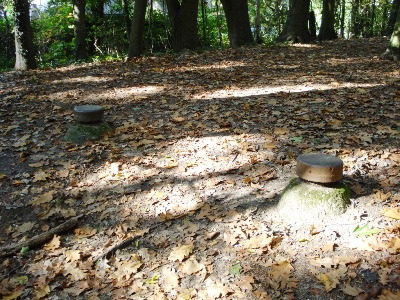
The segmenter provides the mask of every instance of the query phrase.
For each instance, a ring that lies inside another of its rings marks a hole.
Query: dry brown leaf
[[[78,250],[67,250],[66,252],[67,262],[72,262],[76,261],[80,259],[80,251]]]
[[[48,174],[41,170],[39,171],[35,173],[34,172],[34,177],[32,181],[32,182],[45,181],[46,181],[49,176]]]
[[[54,191],[49,191],[45,193],[34,198],[30,201],[29,200],[28,205],[39,205],[51,202],[53,199],[53,194],[56,192]]]
[[[166,268],[165,267],[162,271],[162,279],[163,287],[165,291],[170,292],[174,289],[178,289],[179,287],[179,277],[177,273],[176,273],[174,269]]]
[[[378,296],[378,300],[396,300],[400,299],[400,291],[397,291],[395,294],[388,290],[383,290],[381,294],[381,295]]]
[[[400,210],[397,208],[387,208],[382,211],[382,215],[393,219],[400,220]]]
[[[249,291],[253,290],[254,278],[253,276],[243,276],[240,281],[235,282],[235,284],[239,286],[242,291]]]
[[[45,284],[45,285],[37,287],[35,290],[35,297],[36,299],[40,299],[44,297],[50,293],[50,288],[48,284]]]
[[[339,283],[339,278],[335,276],[331,276],[334,274],[332,273],[324,273],[326,274],[321,274],[317,275],[317,279],[322,283],[325,285],[325,290],[328,292],[335,288]]]
[[[24,287],[20,285],[21,286],[16,287],[11,293],[7,294],[0,293],[2,294],[2,299],[5,300],[14,300],[18,298],[23,292],[24,291]]]
[[[174,247],[170,254],[168,258],[168,260],[175,261],[181,261],[189,256],[192,251],[193,251],[194,247],[193,243],[188,245],[181,245]]]
[[[43,246],[43,248],[47,251],[53,251],[58,248],[59,248],[61,243],[60,238],[60,236],[54,235],[52,240],[48,243]]]
[[[350,282],[346,282],[342,288],[341,288],[344,293],[351,296],[356,296],[361,293],[364,292],[363,290],[355,287],[352,287],[350,284]]]
[[[395,237],[393,238],[392,238],[388,245],[388,252],[392,254],[396,254],[400,253],[400,238]]]
[[[200,271],[205,268],[205,266],[194,259],[189,259],[182,264],[182,268],[181,271],[186,274],[191,275],[199,272]]]
[[[32,230],[35,224],[36,223],[31,222],[27,222],[17,227],[16,231],[19,233],[24,233],[28,231]]]
[[[228,294],[232,293],[232,289],[231,289],[225,285],[221,284],[215,284],[207,287],[207,292],[208,296],[214,299],[227,296]]]

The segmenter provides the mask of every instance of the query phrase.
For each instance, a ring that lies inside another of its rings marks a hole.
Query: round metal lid
[[[343,175],[343,161],[335,156],[327,154],[317,153],[311,153],[298,156],[297,161],[297,165],[296,172],[299,177],[305,180],[318,183],[333,183],[341,180]]]
[[[96,105],[83,105],[79,106],[75,106],[74,109],[74,117],[77,122],[84,123],[92,123],[101,122],[104,112],[104,110],[102,106]]]

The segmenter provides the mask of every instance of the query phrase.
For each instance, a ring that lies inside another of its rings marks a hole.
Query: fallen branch
[[[180,219],[187,216],[189,214],[184,214],[176,216],[172,218],[166,219],[151,226],[143,230],[141,230],[137,233],[127,238],[126,239],[116,243],[116,244],[107,248],[101,253],[92,259],[93,263],[95,263],[99,260],[105,257],[110,258],[117,250],[121,250],[131,245],[139,239],[157,228],[161,225],[167,222],[172,222],[172,221]],[[145,245],[143,244],[144,247],[156,250],[156,248],[151,246],[152,245]],[[195,211],[199,210],[198,208],[197,210],[193,210]]]
[[[22,247],[27,247],[32,248],[43,244],[49,240],[53,238],[54,235],[59,233],[64,232],[72,228],[77,224],[79,219],[83,215],[79,215],[70,219],[56,227],[49,230],[45,232],[31,238],[25,241],[12,244],[0,247],[0,258],[3,257],[10,256],[15,253],[21,250]]]

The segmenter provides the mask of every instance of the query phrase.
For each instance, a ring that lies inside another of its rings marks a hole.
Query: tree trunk
[[[335,0],[323,0],[322,20],[321,23],[320,31],[318,37],[319,41],[326,40],[330,40],[337,39],[338,37],[334,27],[335,25]]]
[[[131,28],[132,22],[129,13],[129,0],[122,0],[122,4],[124,13],[125,24],[127,36],[128,42],[130,39]]]
[[[12,33],[10,22],[8,17],[7,12],[4,6],[0,5],[1,12],[4,18],[5,22],[6,29],[5,32],[5,37],[3,41],[2,40],[4,47],[4,54],[5,58],[7,61],[11,61],[14,55],[14,51],[11,36],[12,38],[11,31]],[[15,43],[14,46],[15,48]]]
[[[73,10],[74,24],[75,46],[75,60],[83,60],[87,59],[86,39],[85,20],[85,14],[86,0],[73,0]]]
[[[283,29],[277,39],[278,42],[285,42],[287,41],[295,43],[299,42],[302,43],[309,42],[312,40],[307,26],[308,20],[308,12],[310,4],[310,0],[292,0],[291,3],[288,14],[288,16]]]
[[[362,29],[361,22],[361,18],[359,10],[360,4],[360,0],[353,0],[352,6],[351,17],[351,25],[352,35],[359,37],[361,34]]]
[[[143,48],[144,27],[145,19],[147,4],[147,0],[135,0],[131,31],[130,35],[129,44],[128,58],[138,57],[142,54]]]
[[[263,43],[263,40],[261,36],[261,0],[256,0],[256,8],[255,27],[255,37],[256,43],[260,44]]]
[[[395,23],[393,32],[390,39],[389,46],[385,53],[381,57],[393,60],[399,60],[400,58],[400,9],[397,14],[396,22]]]
[[[16,70],[22,70],[33,69],[37,67],[35,58],[33,41],[32,36],[32,30],[30,25],[29,4],[28,0],[13,0],[15,18],[14,23],[15,49],[16,56],[15,67]]]
[[[100,52],[100,54],[104,54],[103,53],[101,49],[103,33],[105,24],[104,23],[104,0],[94,0],[91,6],[91,10],[93,18],[93,27],[92,25],[93,38],[91,42],[91,44],[89,48],[90,55],[94,54],[96,50]]]
[[[345,9],[346,4],[346,0],[341,0],[341,4],[340,21],[340,34],[341,38],[344,38],[345,21],[345,17],[346,7]]]
[[[316,19],[315,14],[313,10],[312,9],[309,13],[308,21],[309,25],[309,29],[310,35],[311,40],[315,40],[317,38],[316,29]]]
[[[228,30],[228,34],[231,48],[239,47],[243,45],[253,43],[253,37],[251,31],[249,16],[248,11],[248,0],[221,0],[225,14]]]
[[[387,27],[385,31],[385,35],[389,36],[390,35],[393,33],[394,27],[399,10],[400,6],[400,0],[393,0],[391,12],[390,13]]]
[[[167,0],[168,13],[171,20],[172,26],[172,37],[173,49],[178,52],[184,49],[197,49],[200,45],[200,40],[198,34],[198,27],[197,20],[198,8],[199,0],[181,0],[181,4],[179,0]]]

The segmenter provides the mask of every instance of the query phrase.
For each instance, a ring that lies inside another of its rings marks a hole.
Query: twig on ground
[[[78,222],[82,215],[80,215],[70,219],[54,228],[51,229],[45,232],[33,237],[25,241],[12,244],[0,247],[0,258],[10,256],[14,254],[15,252],[20,251],[22,247],[27,247],[32,248],[43,244],[52,238],[56,234],[67,231],[77,225]]]

